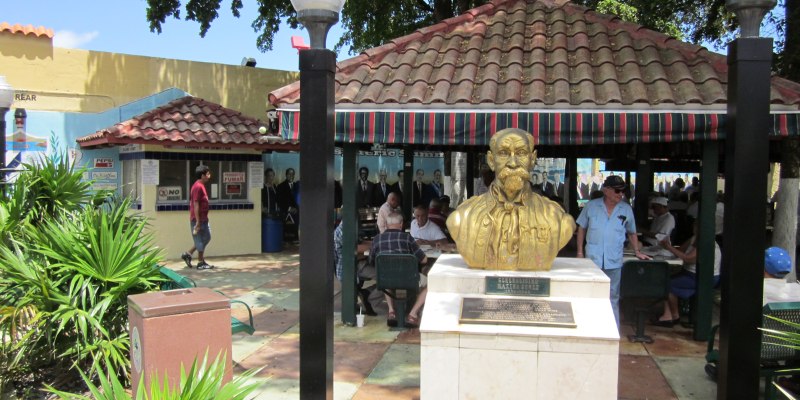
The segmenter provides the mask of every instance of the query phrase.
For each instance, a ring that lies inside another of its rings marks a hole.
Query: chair
[[[780,376],[795,375],[796,371],[788,370],[785,361],[800,360],[800,350],[780,345],[781,339],[770,337],[770,333],[762,332],[761,343],[761,370],[760,374],[765,380],[764,400],[777,399],[777,392],[774,384],[775,378]],[[772,317],[795,323],[800,323],[800,302],[783,302],[779,303],[769,303],[763,307],[763,329],[768,329],[800,334],[800,329],[768,317]],[[708,363],[705,367],[706,372],[713,380],[717,380],[717,364],[719,360],[719,351],[714,348],[715,338],[719,325],[715,325],[712,329],[708,341],[706,359]]]
[[[170,269],[163,266],[159,266],[159,271],[166,279],[161,285],[161,290],[183,289],[197,287],[196,283],[190,278],[184,276]],[[247,310],[249,317],[249,325],[231,316],[231,328],[232,334],[243,332],[251,335],[255,332],[252,312],[249,305],[239,300],[229,299],[230,304],[236,303],[244,305]],[[228,297],[223,293],[217,290],[216,292]]]
[[[636,333],[627,337],[632,342],[652,343],[654,339],[644,334],[646,320],[649,309],[657,302],[666,299],[669,292],[670,270],[669,264],[664,261],[628,261],[623,264],[622,271],[620,291],[621,298],[632,301],[636,315]]]
[[[398,320],[398,328],[405,328],[405,320],[407,303],[414,304],[419,287],[419,262],[415,256],[410,254],[379,254],[376,258],[376,272],[377,288],[382,291],[393,299]]]

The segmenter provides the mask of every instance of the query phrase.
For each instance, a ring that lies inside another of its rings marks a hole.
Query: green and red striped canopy
[[[705,113],[685,113],[589,112],[585,113],[565,112],[447,112],[337,111],[335,117],[336,143],[366,143],[440,145],[488,145],[490,137],[499,130],[510,127],[516,127],[532,133],[538,145],[578,145],[673,142],[724,139],[727,114]],[[799,136],[800,113],[773,113],[769,133],[771,137]],[[289,140],[299,140],[299,111],[281,110],[280,115],[281,136]]]

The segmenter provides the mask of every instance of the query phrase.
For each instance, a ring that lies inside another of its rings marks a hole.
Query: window
[[[159,183],[157,193],[157,203],[184,202],[188,201],[190,185],[195,181],[190,178],[187,167],[188,161],[172,160],[160,160],[159,165]]]
[[[136,202],[140,202],[141,200],[140,196],[141,192],[141,164],[140,160],[124,160],[122,163],[122,179],[121,192],[123,196],[129,197]]]
[[[211,180],[207,188],[209,194],[210,200],[229,201],[244,201],[248,200],[247,176],[247,162],[243,161],[203,161],[202,164],[208,165],[212,174]],[[194,172],[196,167],[202,163],[199,161],[193,161],[189,163],[189,170],[192,171],[192,184],[196,179]]]

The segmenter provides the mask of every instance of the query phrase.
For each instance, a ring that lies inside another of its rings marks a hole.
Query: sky
[[[0,21],[12,24],[43,26],[55,31],[54,46],[155,57],[236,65],[240,65],[243,57],[253,57],[257,62],[257,67],[283,70],[298,71],[297,51],[291,47],[291,36],[301,36],[306,44],[310,42],[307,32],[301,29],[293,30],[283,24],[275,37],[272,52],[261,53],[256,46],[257,33],[250,26],[257,14],[257,1],[245,0],[239,19],[230,14],[230,0],[222,0],[218,18],[212,24],[204,39],[199,36],[199,23],[192,21],[179,20],[169,17],[163,25],[161,34],[151,32],[146,17],[147,4],[145,0],[17,0],[3,3]],[[327,47],[332,49],[342,33],[338,23],[328,35]],[[337,59],[341,60],[351,57],[342,51]]]

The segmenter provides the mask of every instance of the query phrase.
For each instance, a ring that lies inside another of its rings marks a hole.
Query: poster
[[[141,162],[141,167],[142,185],[159,185],[159,160],[147,159],[142,159]]]
[[[248,174],[250,178],[249,183],[249,188],[259,188],[263,187],[264,183],[264,163],[260,162],[248,162]]]

